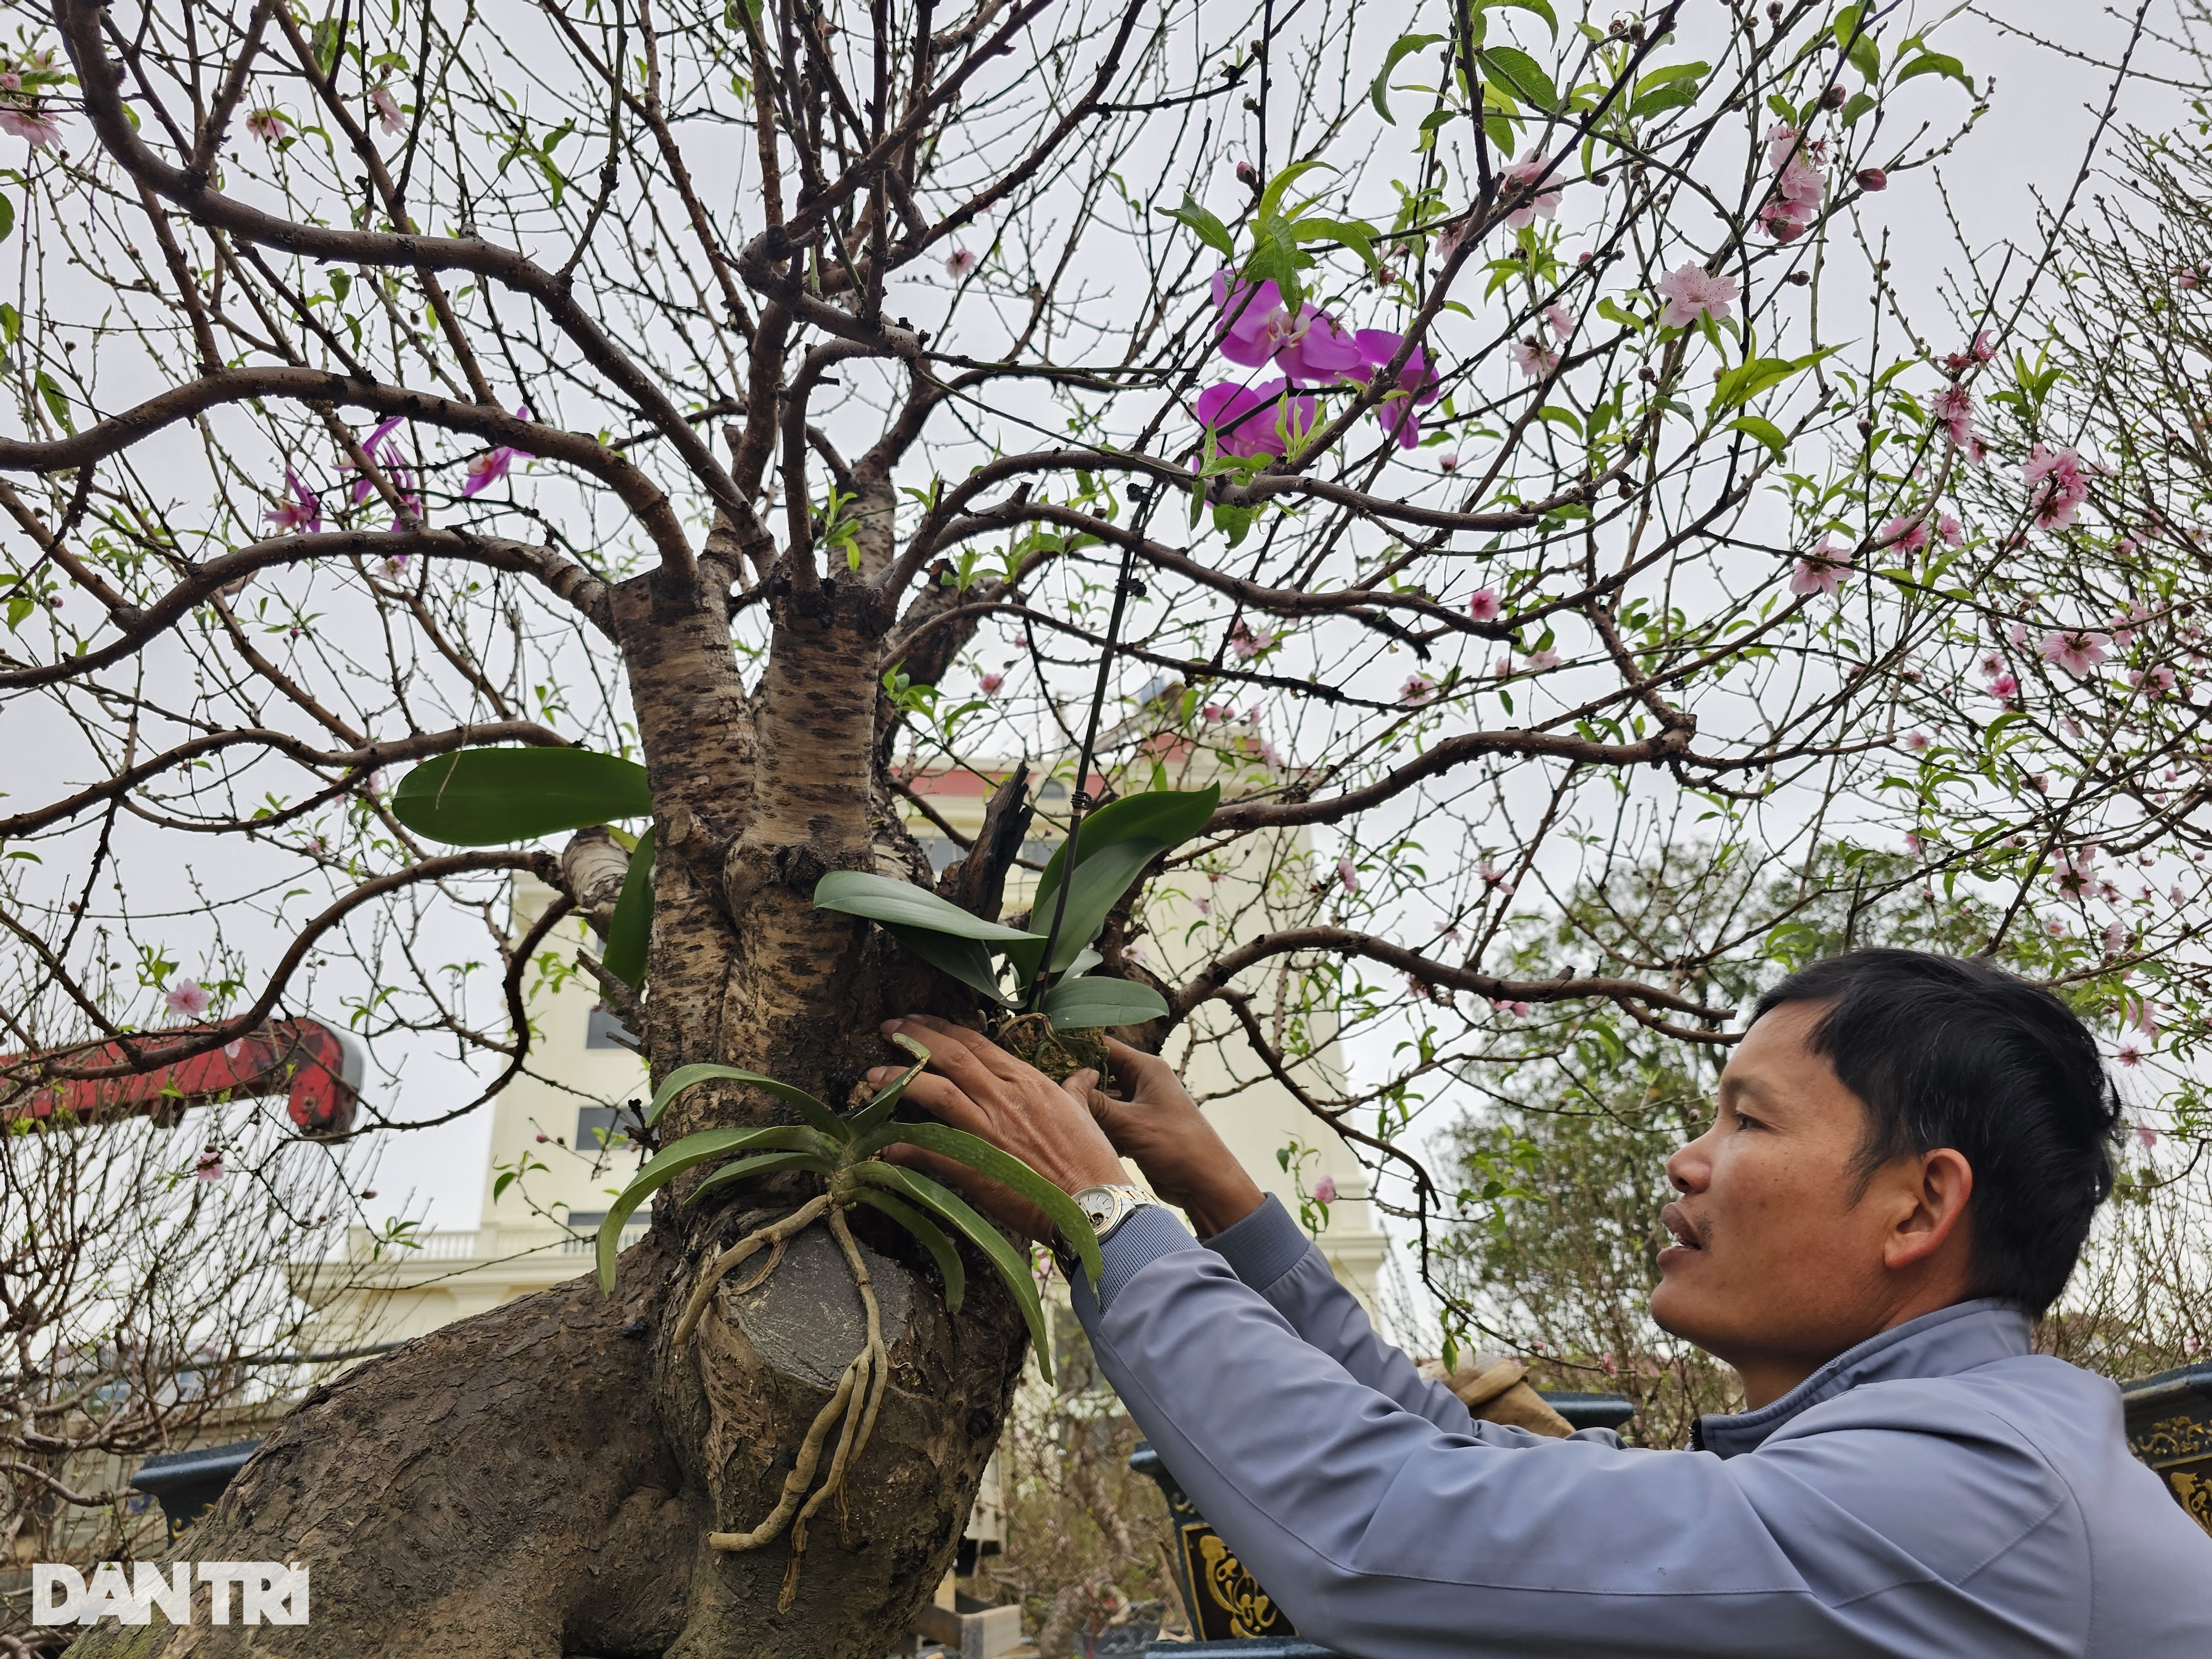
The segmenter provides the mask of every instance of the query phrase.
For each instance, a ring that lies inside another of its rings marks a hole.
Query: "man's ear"
[[[1911,1267],[1940,1254],[1955,1240],[1962,1247],[1966,1240],[1964,1218],[1974,1184],[1970,1162],[1957,1150],[1945,1146],[1905,1162],[1898,1190],[1899,1197],[1908,1200],[1884,1243],[1884,1265],[1893,1271]]]

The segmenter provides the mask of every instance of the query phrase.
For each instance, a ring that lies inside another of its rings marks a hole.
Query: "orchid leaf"
[[[1098,1243],[1088,1218],[1067,1194],[1020,1159],[975,1135],[939,1123],[900,1121],[884,1125],[870,1139],[879,1146],[904,1142],[952,1160],[979,1175],[1004,1186],[1045,1211],[1060,1231],[1073,1242],[1094,1285],[1103,1272]],[[860,1150],[864,1154],[878,1147],[864,1143]]]
[[[944,1280],[946,1313],[957,1316],[964,1298],[964,1271],[956,1248],[937,1224],[902,1200],[869,1186],[854,1188],[852,1198],[867,1204],[887,1215],[915,1237],[934,1261]]]
[[[648,1126],[656,1123],[669,1103],[679,1093],[702,1082],[721,1080],[738,1082],[763,1090],[796,1108],[817,1132],[828,1138],[832,1147],[849,1140],[853,1133],[848,1121],[805,1091],[741,1068],[710,1063],[700,1063],[681,1067],[669,1076],[649,1103],[644,1118]]]
[[[1134,1024],[1164,1017],[1170,1012],[1166,1002],[1154,989],[1141,983],[1117,977],[1064,975],[1046,993],[1038,1007],[1049,1018],[1055,1030],[1063,1030]]]
[[[649,1196],[676,1176],[695,1167],[757,1147],[822,1156],[831,1152],[814,1133],[792,1125],[761,1127],[711,1130],[690,1135],[660,1151],[645,1164],[614,1200],[599,1230],[596,1255],[599,1280],[603,1291],[611,1294],[622,1231],[629,1215]]]
[[[809,1169],[827,1177],[834,1174],[832,1164],[812,1152],[780,1152],[760,1154],[736,1160],[704,1178],[685,1198],[685,1204],[696,1203],[702,1196],[713,1189],[751,1176],[772,1174],[795,1168]]]
[[[867,1136],[890,1116],[908,1086],[927,1064],[930,1055],[929,1050],[915,1040],[902,1034],[890,1040],[917,1056],[916,1063],[874,1097],[850,1121],[850,1128],[856,1139]]]
[[[1012,942],[1029,937],[1022,932],[978,918],[934,893],[910,883],[856,871],[831,871],[822,877],[814,889],[813,902],[817,908],[858,915],[882,923],[927,929],[957,938],[990,942]]]
[[[1053,1381],[1048,1335],[1037,1286],[1024,1255],[1014,1249],[998,1228],[952,1191],[919,1171],[873,1160],[854,1166],[853,1175],[915,1200],[942,1217],[986,1255],[1021,1309],[1036,1350],[1040,1370],[1048,1384]]]
[[[634,849],[617,902],[609,925],[603,965],[634,991],[642,985],[650,937],[653,899],[652,876],[655,857],[654,831],[647,829]]]
[[[408,771],[392,796],[392,812],[404,824],[424,836],[452,845],[478,846],[505,844],[652,813],[652,798],[645,767],[619,757],[569,747],[468,749],[425,762]]]

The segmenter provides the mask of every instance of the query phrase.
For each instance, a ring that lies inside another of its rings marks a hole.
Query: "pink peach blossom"
[[[1478,623],[1487,623],[1496,620],[1502,611],[1502,602],[1495,588],[1486,587],[1477,591],[1470,596],[1467,607],[1471,618]]]
[[[1800,595],[1833,594],[1841,587],[1855,556],[1850,549],[1834,544],[1832,538],[1825,538],[1819,546],[1796,558],[1789,582],[1790,591]]]
[[[179,980],[164,996],[165,1004],[172,1012],[195,1018],[204,1013],[212,1002],[210,994],[195,980]]]
[[[1501,172],[1500,183],[1504,194],[1537,190],[1550,167],[1540,150],[1533,149],[1519,161],[1507,165]],[[1506,226],[1516,229],[1530,224],[1535,217],[1554,219],[1563,195],[1561,188],[1553,187],[1528,197],[1504,217]]]
[[[2039,653],[2045,660],[2078,678],[2084,675],[2105,659],[2111,644],[2108,635],[2090,630],[2063,630],[2048,633],[2040,643]]]
[[[1663,327],[1688,327],[1705,317],[1717,321],[1727,319],[1740,287],[1735,276],[1711,272],[1694,264],[1686,264],[1661,279],[1655,291],[1666,303],[1659,319]]]

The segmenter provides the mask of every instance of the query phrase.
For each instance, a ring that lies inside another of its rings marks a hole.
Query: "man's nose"
[[[1705,1145],[1706,1136],[1702,1136],[1675,1151],[1667,1162],[1664,1170],[1670,1183],[1679,1193],[1687,1194],[1702,1189],[1707,1184],[1710,1173],[1710,1161]]]

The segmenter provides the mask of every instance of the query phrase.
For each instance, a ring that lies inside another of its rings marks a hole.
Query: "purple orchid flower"
[[[1220,314],[1216,344],[1225,357],[1245,367],[1278,367],[1293,384],[1326,385],[1357,370],[1363,361],[1355,337],[1327,313],[1307,303],[1292,314],[1272,280],[1253,285],[1237,283],[1229,270],[1222,268],[1212,277],[1212,300]]]
[[[1208,387],[1199,395],[1193,410],[1208,434],[1210,453],[1242,457],[1266,456],[1279,459],[1312,433],[1318,425],[1316,400],[1311,397],[1290,397],[1290,380],[1279,377],[1251,387],[1224,381]]]
[[[1437,402],[1442,394],[1440,378],[1421,349],[1415,347],[1397,374],[1395,387],[1386,393],[1375,411],[1383,430],[1403,449],[1416,447],[1420,434],[1418,410]],[[1360,330],[1355,337],[1364,362],[1346,376],[1364,385],[1398,353],[1405,340],[1401,333],[1377,330]]]
[[[385,421],[374,428],[363,446],[363,452],[373,464],[381,466],[391,465],[392,447],[388,446],[380,456],[379,451],[405,417],[395,416]],[[374,485],[364,472],[349,489],[350,500],[356,506],[364,502],[374,491]]]
[[[287,467],[285,477],[289,498],[280,506],[264,514],[264,518],[279,530],[288,533],[319,532],[322,520],[319,497],[304,485],[291,468]]]
[[[506,477],[514,460],[534,459],[527,453],[504,445],[495,447],[470,463],[461,494],[471,498]],[[532,419],[529,407],[526,404],[518,407],[515,412],[518,418],[526,421]]]

